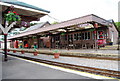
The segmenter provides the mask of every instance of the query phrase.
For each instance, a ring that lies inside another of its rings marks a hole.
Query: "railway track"
[[[22,58],[29,60],[35,61],[36,62],[45,63],[46,64],[58,66],[71,69],[79,71],[86,72],[98,75],[103,75],[104,76],[111,77],[115,78],[120,79],[120,71],[116,71],[104,69],[90,67],[84,66],[75,65],[71,64],[63,63],[51,61],[39,59],[28,57],[23,56],[15,55],[9,53],[9,55]]]

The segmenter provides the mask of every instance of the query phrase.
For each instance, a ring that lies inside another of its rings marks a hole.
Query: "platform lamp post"
[[[14,11],[13,12],[14,8],[12,5],[10,8],[10,12],[9,10],[8,13],[3,16],[5,16],[4,23],[5,21],[5,25],[3,27],[0,23],[0,27],[4,35],[4,61],[5,61],[9,60],[7,58],[7,37],[8,31],[18,22],[16,21],[20,21],[21,20],[19,15]]]

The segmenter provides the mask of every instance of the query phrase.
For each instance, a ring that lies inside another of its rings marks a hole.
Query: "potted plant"
[[[21,53],[22,54],[26,53],[25,52],[22,48]]]
[[[6,50],[9,52],[10,52],[10,49]]]
[[[59,58],[60,54],[59,52],[58,54],[58,50],[54,50],[54,58]]]
[[[13,50],[13,53],[16,53],[16,50]]]
[[[37,57],[38,53],[36,49],[35,48],[33,53],[35,57],[36,55]]]

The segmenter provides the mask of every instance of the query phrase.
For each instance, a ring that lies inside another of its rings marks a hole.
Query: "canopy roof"
[[[74,31],[84,29],[85,27],[81,25],[88,23],[94,23],[92,22],[97,23],[100,25],[105,26],[107,26],[105,27],[110,26],[108,25],[112,23],[108,21],[93,14],[89,14],[91,15],[88,15],[81,17],[66,21],[62,22],[57,24],[51,25],[37,29],[30,32],[27,32],[16,35],[9,38],[8,39],[20,38],[21,37],[32,35],[39,35],[51,33],[57,33],[55,32],[59,33],[60,32],[58,31],[63,29],[64,30],[69,30],[67,31],[74,30]],[[93,28],[94,26],[90,24],[90,28]]]
[[[21,21],[31,22],[32,21],[37,21],[42,17],[48,14],[49,12],[50,14],[50,11],[40,8],[37,7],[23,2],[21,2],[17,0],[0,0],[0,11],[2,11],[2,16],[0,13],[0,24],[2,24],[3,26],[4,22],[4,14],[8,13],[9,10],[10,12],[10,6],[14,6],[14,11],[16,11],[20,16],[22,20]],[[0,28],[0,30],[0,35],[2,32]],[[17,27],[19,27],[19,25],[14,26]]]
[[[0,0],[0,5],[2,5],[2,14],[4,14],[8,13],[9,9],[10,11],[10,6],[14,6],[14,11],[16,11],[22,18],[24,21],[26,19],[29,23],[31,21],[35,21],[40,20],[38,19],[48,14],[50,11],[40,8],[37,7],[26,3],[15,0],[2,0],[1,2]]]
[[[37,10],[42,11],[49,13],[50,13],[50,11],[40,8],[37,7],[26,3],[15,0],[1,0],[2,2],[11,4],[20,6],[30,8]]]

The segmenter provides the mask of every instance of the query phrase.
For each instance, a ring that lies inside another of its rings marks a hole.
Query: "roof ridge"
[[[83,16],[71,19],[65,21],[59,22],[62,23],[74,20],[81,18],[83,18],[91,15],[93,14],[90,14]],[[59,23],[58,22],[58,24],[59,24]]]

